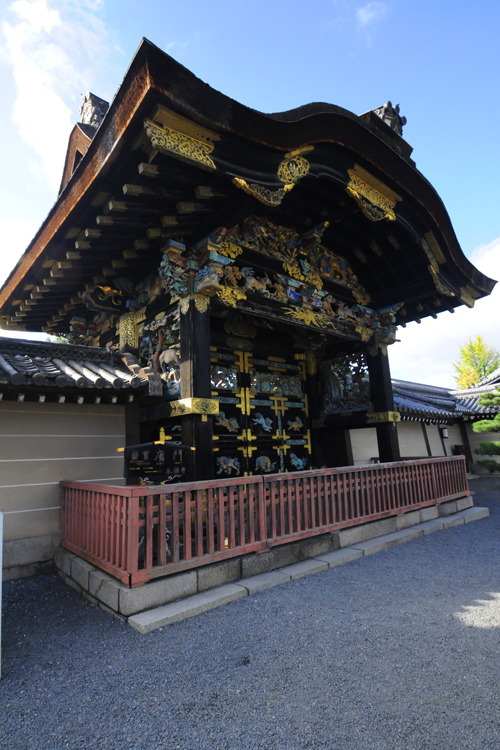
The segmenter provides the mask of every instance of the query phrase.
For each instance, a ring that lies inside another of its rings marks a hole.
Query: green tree
[[[474,340],[470,339],[464,346],[460,347],[460,356],[458,360],[454,365],[457,374],[455,378],[459,389],[465,389],[473,385],[500,367],[500,352],[496,349],[486,344],[481,335],[477,335]]]
[[[494,418],[482,420],[477,422],[472,426],[475,433],[494,432],[500,432],[500,389],[482,395],[479,401],[481,406],[486,406],[493,410],[498,410]],[[486,456],[500,456],[500,441],[480,442],[474,452],[479,455]],[[493,458],[485,458],[487,459],[478,460],[477,463],[487,469],[490,473],[500,471],[500,464]]]

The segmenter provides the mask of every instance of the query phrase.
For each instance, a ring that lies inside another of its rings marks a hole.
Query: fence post
[[[261,478],[257,485],[258,489],[258,519],[259,541],[265,541],[267,537],[266,509],[265,494],[265,479],[262,475]]]
[[[435,464],[433,461],[431,464],[431,482],[432,486],[433,500],[437,500],[438,498],[437,484],[436,480],[435,469]]]

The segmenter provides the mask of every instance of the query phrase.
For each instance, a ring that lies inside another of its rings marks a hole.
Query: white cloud
[[[473,310],[461,305],[454,313],[444,312],[438,315],[437,319],[425,318],[421,324],[411,323],[404,329],[400,328],[397,334],[402,343],[396,343],[389,348],[391,373],[394,378],[447,387],[455,387],[455,370],[453,364],[459,358],[459,347],[480,334],[488,344],[500,350],[500,330],[498,326],[498,311],[500,307],[500,282],[490,296],[476,301]],[[493,279],[500,279],[500,237],[490,243],[481,245],[475,249],[469,259],[483,273]]]
[[[366,5],[357,9],[356,11],[356,15],[358,23],[358,27],[366,30],[367,28],[384,19],[388,14],[388,7],[386,3],[382,2],[371,2]]]
[[[12,117],[23,139],[31,149],[31,168],[44,174],[54,188],[59,186],[68,138],[74,124],[77,120],[80,95],[93,88],[108,49],[108,31],[98,15],[103,0],[16,0],[8,6],[1,32],[1,54],[3,63],[11,70],[16,89],[16,97],[12,113]]]
[[[2,250],[0,253],[0,285],[3,283],[12,270],[15,259],[21,255],[35,234],[39,226],[40,222],[37,218],[30,220],[0,220],[0,228],[1,246]]]

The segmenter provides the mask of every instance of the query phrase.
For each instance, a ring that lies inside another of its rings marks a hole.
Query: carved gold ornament
[[[367,413],[367,420],[368,424],[379,424],[391,422],[394,423],[401,421],[401,416],[399,412],[393,411],[389,411],[385,412],[379,412]]]
[[[433,265],[429,265],[428,268],[436,288],[441,294],[451,297],[456,297],[455,293],[442,281],[436,269]]]
[[[195,294],[194,297],[195,306],[198,312],[202,313],[206,312],[209,306],[209,298],[203,295]]]
[[[308,174],[310,167],[309,162],[302,156],[297,155],[295,156],[289,156],[281,162],[278,168],[277,175],[281,182],[288,184],[297,182],[300,179]]]
[[[119,347],[121,350],[124,346],[128,345],[137,349],[138,345],[137,322],[135,313],[127,313],[120,316],[118,325],[119,329]]]
[[[226,305],[232,307],[236,307],[238,301],[246,299],[246,295],[244,291],[237,288],[223,286],[217,289],[216,293],[220,300]]]
[[[185,398],[170,403],[171,412],[171,416],[179,416],[191,414],[211,415],[215,415],[219,413],[219,401],[217,400],[200,398]]]
[[[254,197],[263,204],[269,206],[276,206],[280,205],[286,193],[293,189],[294,184],[286,184],[283,187],[273,191],[264,187],[253,183],[249,185],[244,179],[235,177],[232,181],[235,185]]]
[[[335,330],[337,330],[333,320],[323,313],[318,313],[308,309],[302,308],[284,308],[283,311],[286,315],[290,315],[294,319],[307,325],[313,325],[322,329],[329,328]]]
[[[372,221],[379,221],[385,219],[392,221],[396,221],[396,216],[394,212],[395,201],[391,200],[359,177],[353,170],[348,170],[350,181],[346,189],[349,194],[354,198],[367,218]]]
[[[222,255],[229,258],[234,259],[243,253],[243,248],[228,240],[223,240],[218,251]]]
[[[181,159],[195,162],[199,165],[203,165],[211,169],[217,169],[209,155],[214,149],[213,143],[200,140],[189,135],[185,134],[166,126],[162,127],[145,118],[144,126],[152,147],[154,149]]]

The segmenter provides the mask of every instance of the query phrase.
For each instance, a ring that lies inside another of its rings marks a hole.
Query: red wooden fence
[[[61,545],[133,587],[155,578],[242,554],[386,517],[469,494],[465,458],[457,456],[356,467],[334,468],[265,476],[255,476],[155,486],[113,486],[83,482],[61,482]]]

